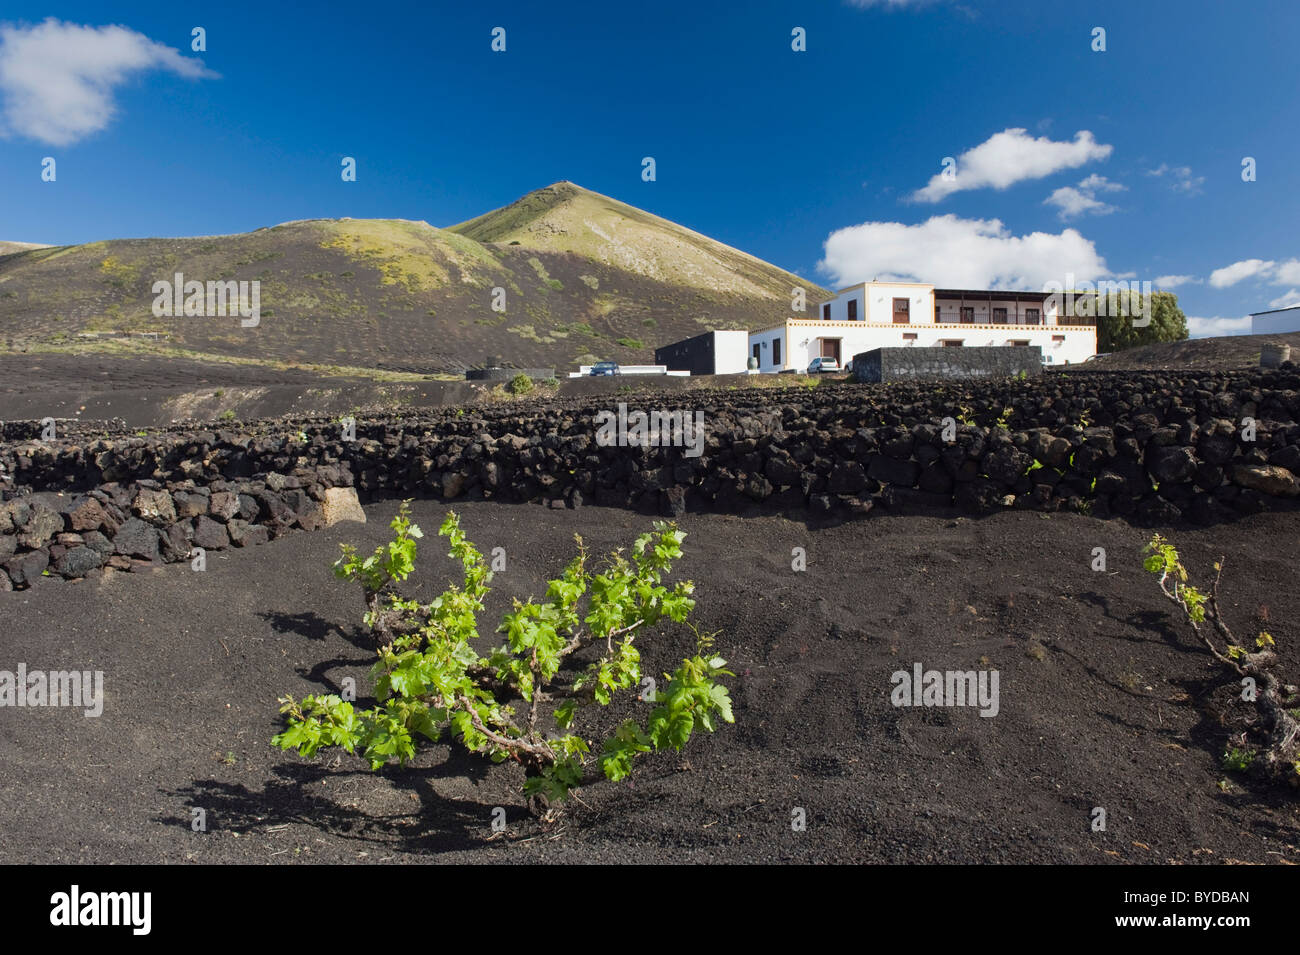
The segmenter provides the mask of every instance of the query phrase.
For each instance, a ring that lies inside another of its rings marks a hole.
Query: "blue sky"
[[[1041,0],[750,0],[746,2],[345,4],[207,3],[9,3],[0,18],[0,239],[65,244],[107,238],[240,232],[297,218],[400,217],[452,225],[562,178],[622,199],[830,286],[887,276],[952,285],[1038,288],[1047,280],[1126,278],[1176,290],[1196,334],[1243,331],[1246,313],[1300,300],[1296,199],[1300,192],[1300,6],[1291,0],[1234,4],[1208,0],[1048,3]],[[341,181],[343,156],[357,158],[357,182]],[[195,26],[206,29],[206,52],[190,49]],[[41,181],[43,158],[55,158],[57,180]],[[640,177],[646,156],[656,159],[656,181]],[[806,51],[791,49],[795,27],[806,30]],[[505,52],[490,49],[497,26],[505,28]],[[1245,157],[1255,159],[1255,181],[1242,181]],[[1105,29],[1105,52],[1094,50],[1096,28]]]

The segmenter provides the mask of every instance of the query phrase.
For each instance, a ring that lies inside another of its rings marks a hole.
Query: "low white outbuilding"
[[[1300,304],[1256,313],[1251,313],[1251,334],[1255,335],[1268,334],[1281,334],[1291,332],[1300,332]]]
[[[655,360],[674,372],[678,371],[695,375],[723,375],[744,373],[747,369],[747,332],[743,330],[715,330],[687,339],[657,348],[655,352]]]

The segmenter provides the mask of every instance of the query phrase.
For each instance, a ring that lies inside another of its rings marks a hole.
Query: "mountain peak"
[[[525,195],[510,204],[448,229],[481,243],[499,246],[515,246],[535,252],[575,256],[658,282],[693,288],[706,292],[779,300],[788,298],[791,286],[804,286],[815,296],[823,290],[748,254],[671,221],[563,179]]]
[[[460,233],[479,242],[503,243],[519,239],[519,233],[527,231],[530,225],[565,203],[583,197],[602,197],[567,180],[562,180],[528,193],[508,205],[491,211],[468,221],[449,227],[448,231]]]

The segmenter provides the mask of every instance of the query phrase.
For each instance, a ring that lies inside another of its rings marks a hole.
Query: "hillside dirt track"
[[[372,652],[361,624],[361,595],[329,572],[341,540],[368,550],[386,538],[395,501],[367,507],[369,522],[292,535],[259,547],[210,555],[204,574],[179,564],[0,594],[5,623],[3,668],[104,670],[105,713],[93,720],[72,709],[0,709],[0,760],[7,776],[0,804],[0,862],[628,862],[683,861],[1150,863],[1300,862],[1300,803],[1220,768],[1227,733],[1215,713],[1247,711],[1140,567],[1140,548],[1151,532],[1079,515],[1006,512],[983,518],[877,516],[818,530],[785,519],[687,515],[681,574],[697,581],[695,621],[732,665],[736,723],[694,738],[685,752],[645,757],[629,783],[587,785],[560,822],[547,830],[525,813],[518,772],[439,745],[425,746],[412,767],[371,773],[361,759],[330,751],[312,761],[272,748],[279,695],[334,691],[351,675],[365,704]],[[1293,581],[1300,550],[1300,513],[1288,511],[1172,533],[1193,575],[1205,578],[1212,560],[1226,555],[1222,591],[1228,618],[1247,635],[1263,603],[1292,681],[1300,669],[1300,594]],[[652,520],[627,511],[471,502],[456,505],[466,531],[484,552],[504,545],[510,565],[492,583],[481,653],[499,638],[488,632],[512,599],[538,593],[571,556],[576,531],[596,554],[629,544]],[[935,669],[998,669],[1001,712],[985,719],[972,709],[893,708],[889,675],[916,662]],[[451,579],[445,546],[435,533],[446,508],[438,502],[416,502],[413,513],[426,532],[410,593],[428,600]],[[669,670],[694,646],[690,632],[670,624],[639,639],[647,675]],[[599,730],[645,709],[630,699],[610,708]],[[791,571],[791,547],[807,548],[808,571]],[[1093,807],[1107,809],[1107,831],[1090,831]],[[1089,568],[1097,546],[1107,548],[1108,572]],[[206,810],[207,833],[191,831],[193,808]],[[507,810],[506,833],[491,830],[496,805]],[[807,831],[791,831],[794,808],[806,810]]]

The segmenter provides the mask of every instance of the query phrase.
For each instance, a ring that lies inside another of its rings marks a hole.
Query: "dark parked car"
[[[590,373],[591,376],[620,375],[621,373],[619,365],[615,362],[611,361],[601,361],[592,366]]]

